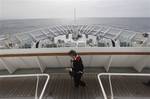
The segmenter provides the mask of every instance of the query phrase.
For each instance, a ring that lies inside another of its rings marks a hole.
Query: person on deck
[[[146,86],[149,86],[150,88],[150,80],[148,82],[144,82],[142,83]]]
[[[70,51],[68,52],[70,53],[68,53],[71,58],[72,58],[71,61],[72,66],[70,72],[69,70],[69,75],[70,73],[71,77],[73,77],[75,87],[79,87],[79,85],[83,86],[84,88],[86,85],[84,81],[81,81],[81,77],[83,76],[84,65],[83,65],[81,57],[75,52],[77,51],[72,50]]]

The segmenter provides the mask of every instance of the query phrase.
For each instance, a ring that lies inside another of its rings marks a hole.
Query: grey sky
[[[0,15],[1,19],[7,19],[34,18],[73,18],[73,9],[76,8],[77,12],[77,17],[150,17],[150,0],[0,0]]]
[[[2,17],[2,0],[0,0],[0,20]]]

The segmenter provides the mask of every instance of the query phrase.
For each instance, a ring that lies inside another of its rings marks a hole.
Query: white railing
[[[112,87],[111,76],[150,76],[150,74],[143,74],[139,73],[141,74],[137,73],[99,73],[98,75],[98,79],[103,95],[104,99],[108,99],[108,98],[105,91],[104,87],[102,83],[101,76],[109,76],[109,83],[110,89],[111,99],[114,99],[113,88]]]
[[[24,75],[20,74],[22,75],[1,75],[0,78],[13,78],[20,77],[18,78],[27,77],[37,77],[36,90],[35,95],[35,99],[41,99],[42,99],[44,94],[50,78],[51,77],[47,74],[22,74]],[[43,76],[47,77],[47,78],[45,82],[44,87],[43,87],[40,95],[39,98],[38,98],[37,94],[38,90],[39,78],[41,76]]]

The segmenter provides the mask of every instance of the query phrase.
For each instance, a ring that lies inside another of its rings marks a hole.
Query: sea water
[[[9,34],[16,33],[21,33],[37,29],[45,27],[49,27],[55,25],[67,25],[74,24],[74,20],[72,19],[56,19],[52,18],[54,19],[24,19],[6,20],[0,20],[0,34],[4,34],[9,33]],[[76,23],[77,24],[98,24],[111,26],[128,30],[139,32],[150,32],[150,19],[149,17],[145,18],[135,18],[137,17],[131,18],[97,18],[99,17],[95,18],[94,17],[92,18],[77,18]]]

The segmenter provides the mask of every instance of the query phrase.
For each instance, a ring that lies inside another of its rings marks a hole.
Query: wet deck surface
[[[75,88],[73,84],[73,82],[70,77],[67,73],[54,73],[49,75],[51,75],[51,78],[45,93],[43,99],[104,99],[102,95],[101,89],[98,82],[96,73],[88,73],[84,74],[83,80],[86,82],[87,86],[88,87],[82,88],[84,87]],[[150,78],[146,77],[133,77],[115,76],[117,77],[112,77],[113,90],[114,92],[115,99],[150,99],[150,87],[147,87],[142,84],[142,82],[146,81]],[[34,96],[35,96],[36,78],[30,78],[14,78],[12,79],[0,78],[0,99],[35,99]],[[103,77],[102,80],[103,84],[105,87],[106,92],[109,98],[110,94],[108,80],[108,78],[107,77]],[[38,95],[39,95],[40,92],[45,80],[44,78],[40,78],[40,83]]]

